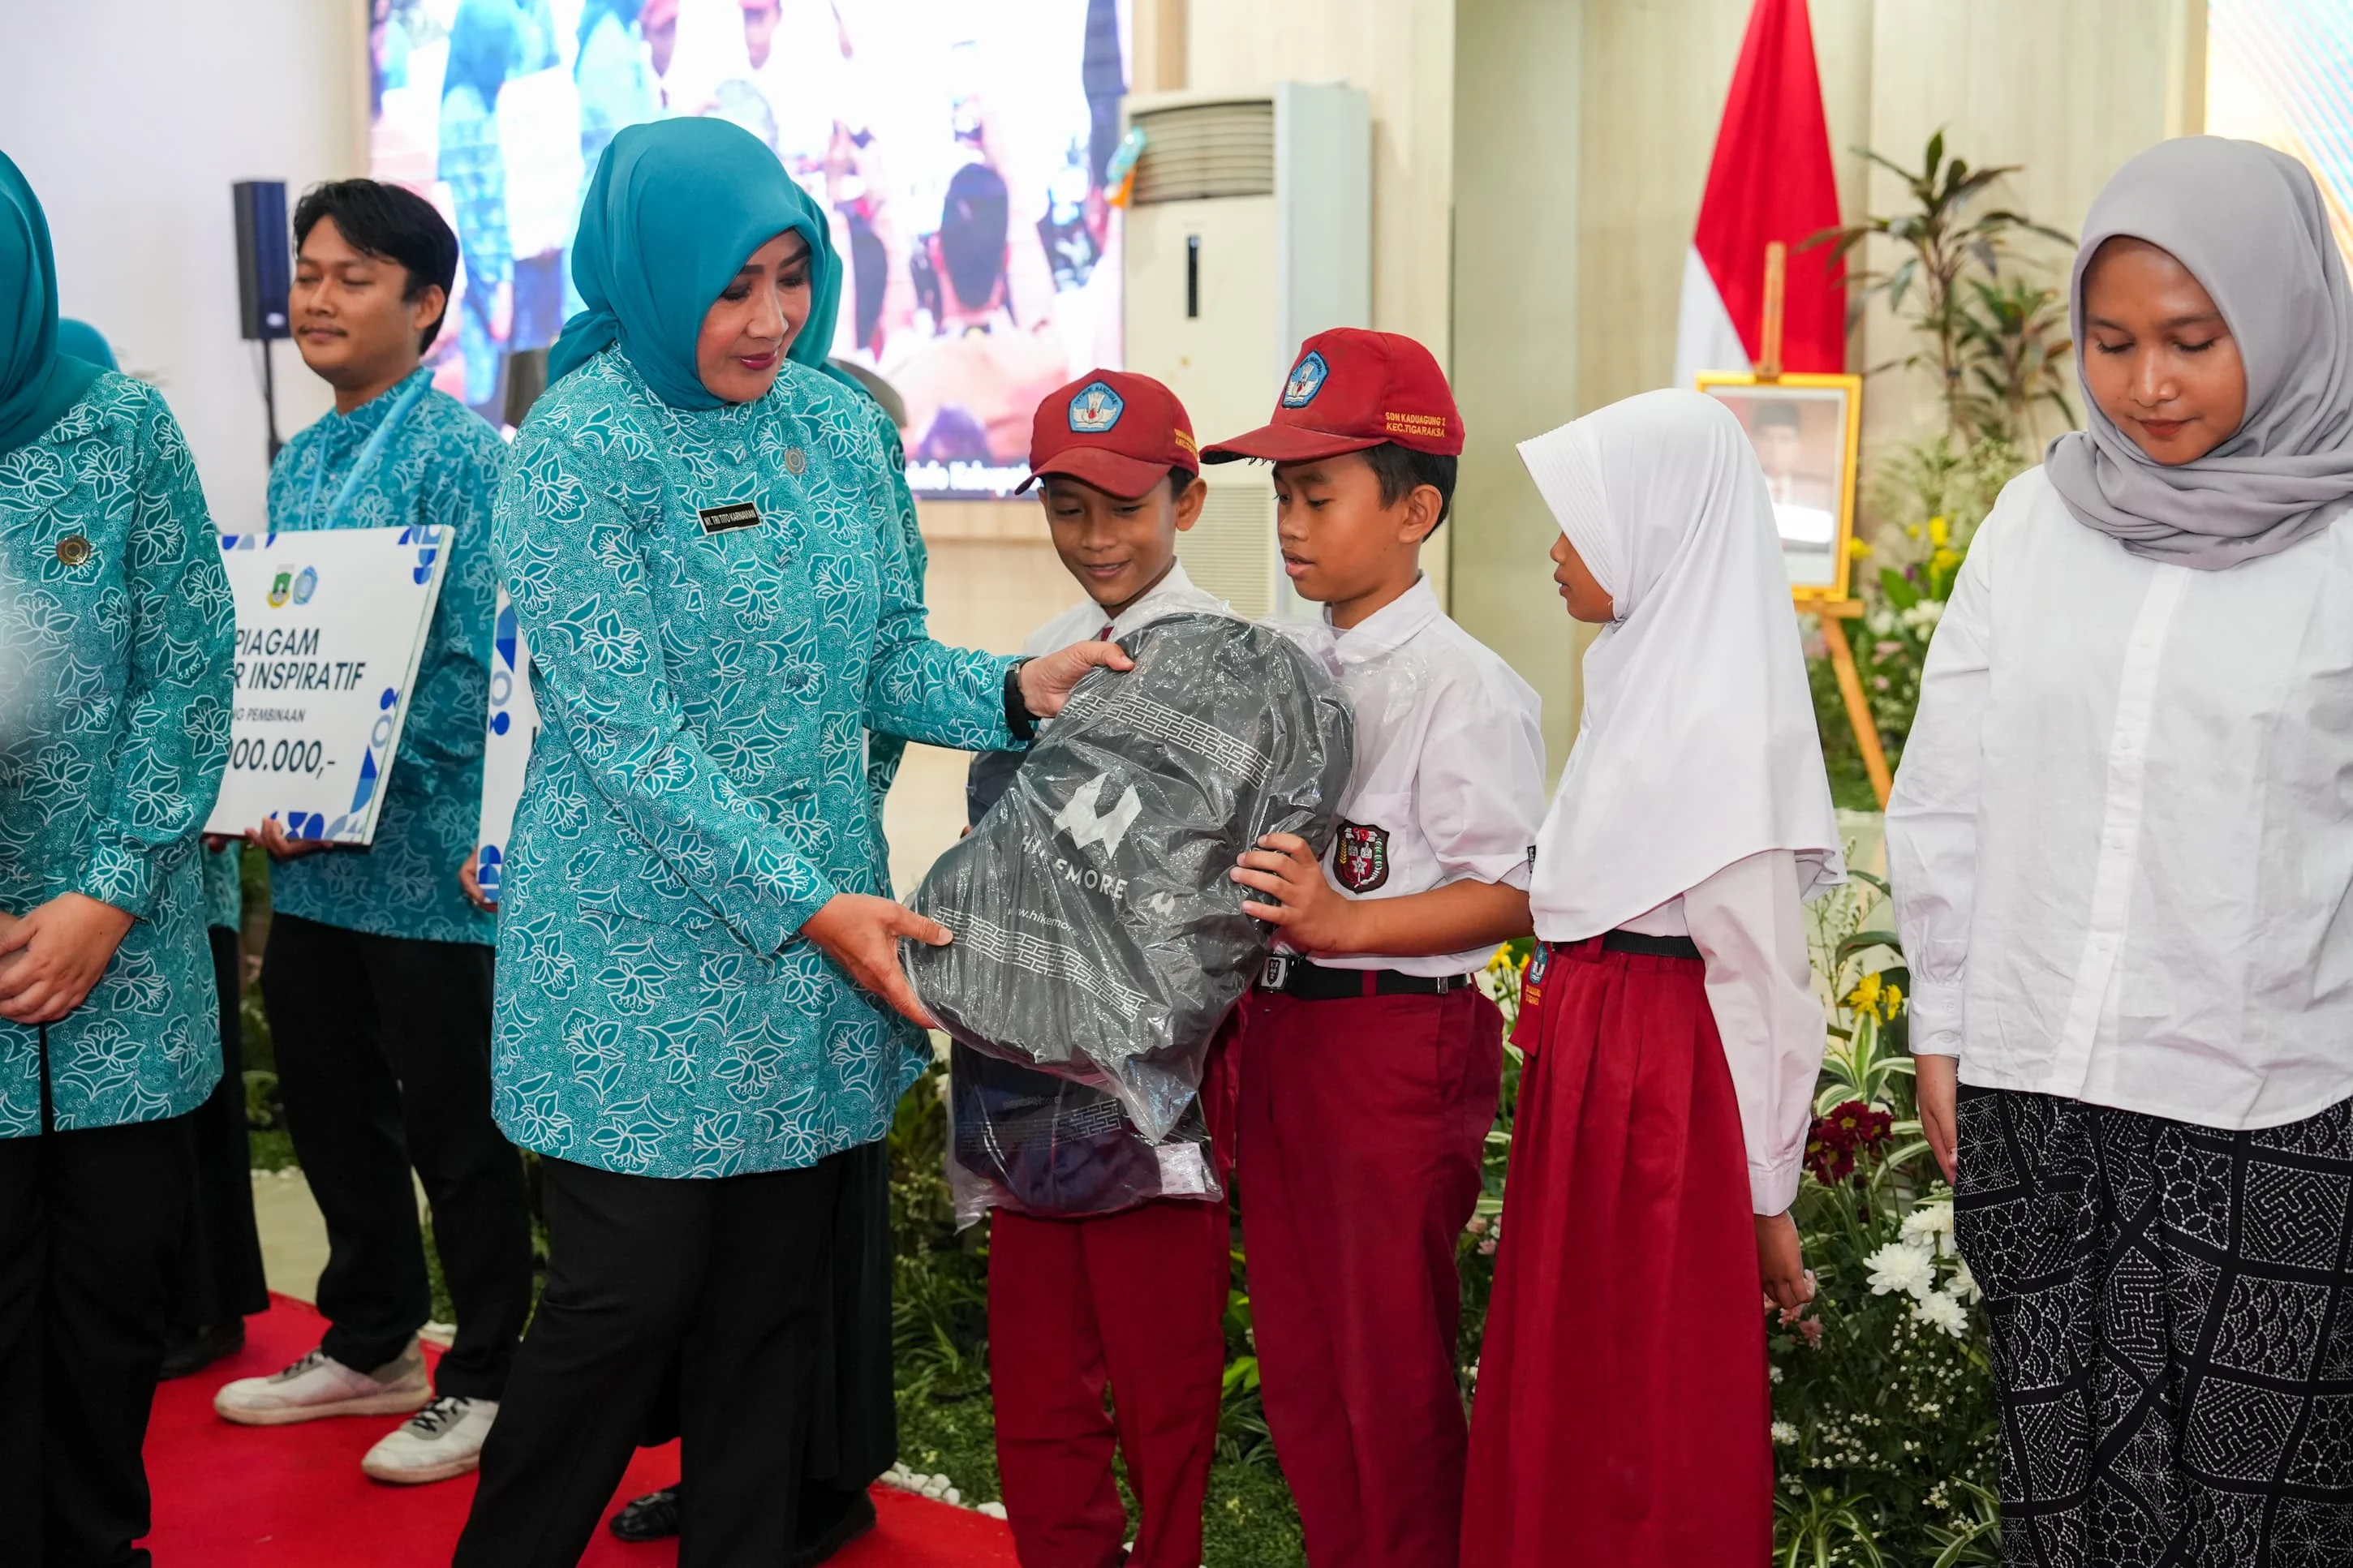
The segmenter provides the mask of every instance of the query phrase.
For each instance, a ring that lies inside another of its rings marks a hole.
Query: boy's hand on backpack
[[[1767,1296],[1785,1313],[1793,1313],[1815,1298],[1815,1282],[1812,1274],[1804,1268],[1800,1240],[1790,1212],[1771,1215],[1756,1215],[1754,1221],[1762,1280]]]
[[[1292,946],[1307,952],[1344,952],[1358,951],[1352,934],[1356,906],[1331,887],[1319,858],[1304,840],[1291,833],[1262,836],[1255,848],[1241,855],[1229,876],[1236,882],[1268,896],[1268,900],[1244,901],[1244,911],[1280,928]]]

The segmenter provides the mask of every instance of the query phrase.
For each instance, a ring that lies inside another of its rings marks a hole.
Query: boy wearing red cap
[[[1202,1552],[1202,1509],[1216,1436],[1224,1362],[1223,1320],[1229,1279],[1230,1224],[1225,1201],[1162,1197],[1114,1214],[1062,1218],[997,1208],[992,1220],[988,1298],[997,1451],[1004,1501],[1024,1568],[1198,1568]],[[1023,651],[1039,655],[1085,639],[1114,639],[1167,615],[1231,613],[1224,603],[1194,586],[1176,555],[1176,535],[1196,522],[1206,495],[1190,422],[1174,393],[1148,376],[1096,370],[1048,395],[1033,418],[1030,483],[1039,484],[1055,549],[1087,597],[1036,631]],[[1115,1437],[1142,1513],[1134,1550],[1123,1558],[1126,1518],[1112,1469]],[[1204,1089],[1213,1131],[1223,1121],[1215,1089]],[[1103,1411],[1108,1381],[1117,1425]]]
[[[1279,544],[1294,589],[1325,612],[1301,637],[1342,684],[1356,714],[1356,753],[1335,842],[1322,861],[1295,836],[1269,836],[1232,874],[1258,896],[1246,909],[1282,928],[1276,955],[1242,1006],[1240,1133],[1246,1250],[1264,1408],[1316,1568],[1450,1568],[1456,1561],[1467,1431],[1455,1370],[1460,1295],[1455,1243],[1473,1213],[1501,1074],[1501,1016],[1472,981],[1498,942],[1528,933],[1530,851],[1546,805],[1538,697],[1504,662],[1448,618],[1419,567],[1419,546],[1447,517],[1464,431],[1445,378],[1425,347],[1404,336],[1350,329],[1323,332],[1303,343],[1270,425],[1203,451],[1207,462],[1255,458],[1274,463]]]

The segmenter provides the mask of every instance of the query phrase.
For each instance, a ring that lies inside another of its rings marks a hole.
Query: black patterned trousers
[[[2014,1568],[2340,1568],[2353,1563],[2353,1100],[2299,1122],[2254,1132],[2228,1132],[2034,1093],[1961,1089],[1956,1225],[1958,1248],[1986,1294],[2001,1415],[2003,1557]]]

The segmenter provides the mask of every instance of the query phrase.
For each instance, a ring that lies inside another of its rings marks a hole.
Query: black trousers
[[[841,1152],[833,1229],[831,1286],[819,1326],[811,1414],[800,1483],[798,1536],[804,1543],[824,1536],[897,1460],[894,1350],[892,1318],[893,1240],[890,1216],[890,1152],[886,1142],[879,1141]],[[639,1438],[642,1447],[658,1447],[680,1436],[681,1369],[675,1359]]]
[[[179,1249],[168,1275],[169,1321],[176,1328],[195,1329],[269,1310],[268,1291],[253,1207],[243,1068],[238,939],[235,931],[216,927],[209,931],[219,1004],[223,1064],[222,1080],[205,1102],[183,1120],[191,1146],[195,1183]]]
[[[1956,1241],[1985,1294],[2001,1424],[2002,1561],[2020,1568],[2310,1568],[2353,1563],[2353,1100],[2299,1121],[2250,1132],[2213,1129],[2042,1094],[1964,1086],[1959,1091]]]
[[[489,947],[369,935],[281,914],[272,920],[261,983],[294,1149],[327,1228],[331,1255],[318,1284],[317,1307],[331,1322],[322,1348],[343,1364],[369,1371],[398,1356],[429,1312],[429,1285],[410,1171],[413,1165],[432,1209],[436,1243],[457,1316],[457,1336],[435,1379],[441,1394],[500,1399],[529,1308],[532,1261],[528,1208],[520,1157],[491,1121],[490,1060],[492,953]]]
[[[166,1268],[179,1239],[191,1182],[189,1143],[181,1119],[0,1140],[0,1561],[43,1563],[44,1568],[145,1568],[150,1553],[132,1544],[150,1528],[150,1498],[142,1451],[164,1344]]]
[[[572,1568],[591,1538],[677,1363],[683,1467],[693,1478],[683,1498],[680,1568],[782,1563],[794,1539],[798,1488],[779,1481],[803,1471],[831,1271],[831,1235],[844,1156],[805,1169],[702,1180],[669,1180],[621,1174],[550,1158],[542,1163],[550,1254],[548,1282],[482,1458],[479,1491],[452,1568]]]

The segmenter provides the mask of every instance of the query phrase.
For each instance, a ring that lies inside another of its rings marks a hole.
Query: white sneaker
[[[276,1426],[336,1415],[406,1414],[423,1406],[433,1397],[420,1350],[413,1340],[400,1357],[371,1372],[355,1371],[316,1349],[276,1374],[236,1380],[219,1389],[213,1403],[216,1413],[225,1419],[244,1425]]]
[[[480,1451],[498,1411],[498,1402],[443,1395],[433,1400],[401,1426],[376,1443],[363,1460],[363,1472],[375,1480],[397,1484],[421,1484],[451,1479],[478,1468]]]

